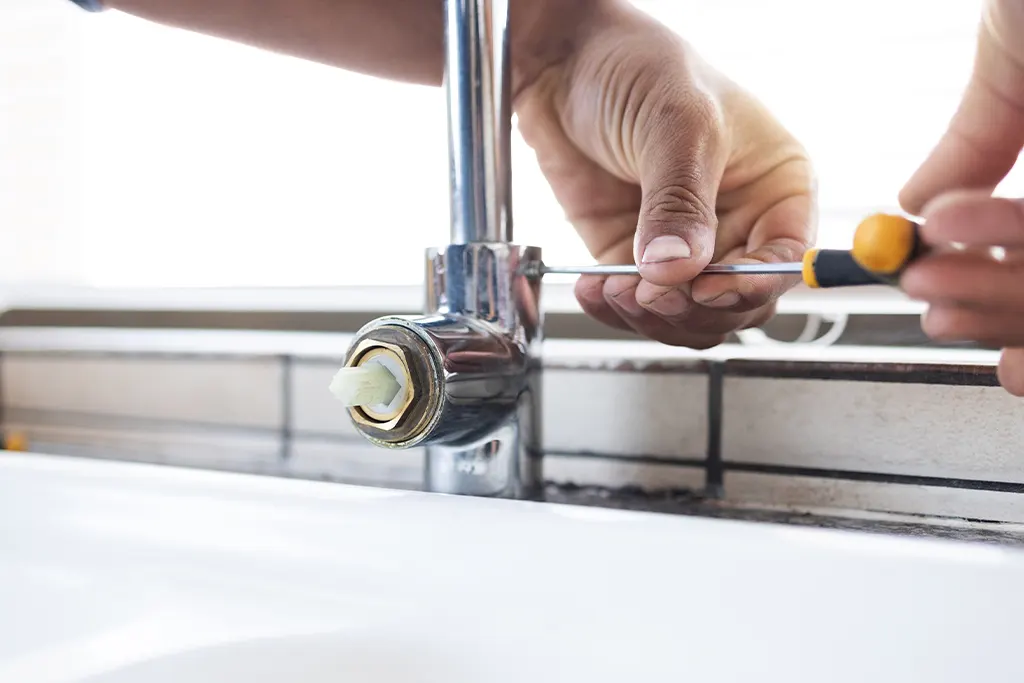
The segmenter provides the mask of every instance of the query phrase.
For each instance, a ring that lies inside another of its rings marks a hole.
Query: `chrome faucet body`
[[[347,365],[356,365],[374,353],[392,353],[412,390],[408,404],[397,417],[387,420],[356,407],[349,409],[357,429],[374,443],[389,448],[426,447],[425,487],[431,491],[455,494],[524,498],[533,496],[540,489],[541,377],[537,351],[542,329],[539,279],[526,276],[541,260],[540,249],[512,244],[511,175],[511,82],[509,66],[509,0],[445,0],[446,61],[445,84],[447,97],[451,208],[451,244],[427,251],[425,316],[391,316],[374,320],[358,332],[347,357]]]

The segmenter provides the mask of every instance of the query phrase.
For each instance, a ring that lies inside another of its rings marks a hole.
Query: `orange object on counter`
[[[23,433],[17,432],[8,432],[0,436],[0,449],[9,451],[20,452],[26,451],[28,446],[26,437]]]

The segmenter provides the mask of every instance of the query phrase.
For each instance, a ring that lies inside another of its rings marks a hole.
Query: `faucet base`
[[[356,366],[377,352],[398,359],[399,384],[409,387],[409,399],[398,416],[384,416],[357,406],[348,409],[353,422],[362,435],[377,445],[392,449],[427,446],[426,489],[437,492],[485,496],[530,497],[540,486],[540,400],[541,374],[537,354],[542,322],[539,304],[539,282],[528,278],[529,265],[540,261],[540,249],[501,243],[472,243],[427,250],[427,313],[421,317],[391,316],[374,320],[358,332],[346,358],[346,365]]]
[[[432,445],[427,447],[424,480],[424,486],[427,491],[438,493],[522,499],[535,499],[540,495],[543,478],[541,457],[536,444],[532,440],[536,432],[532,415],[535,405],[534,386],[507,422],[473,443],[456,446]]]
[[[541,249],[501,242],[470,242],[427,251],[427,309],[428,313],[469,318],[496,332],[517,350],[503,358],[477,352],[465,347],[456,354],[467,361],[475,355],[476,361],[496,360],[501,367],[489,369],[493,386],[490,401],[494,402],[504,383],[495,379],[515,377],[515,404],[500,422],[493,423],[484,434],[458,444],[430,444],[427,449],[425,484],[427,490],[442,493],[496,497],[531,498],[539,495],[543,480],[540,454],[541,420],[540,416],[542,376],[538,356],[542,326],[539,281],[528,276],[532,267],[541,264]]]

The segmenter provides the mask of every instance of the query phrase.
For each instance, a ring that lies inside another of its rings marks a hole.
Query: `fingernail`
[[[691,250],[688,244],[680,237],[669,235],[657,237],[649,242],[643,253],[642,263],[656,263],[689,258],[691,254]]]
[[[700,303],[705,306],[716,308],[725,308],[733,306],[739,303],[741,298],[738,292],[725,292],[709,300]]]

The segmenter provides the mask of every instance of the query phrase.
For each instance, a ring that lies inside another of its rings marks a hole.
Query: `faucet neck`
[[[508,243],[513,239],[511,201],[511,74],[509,58],[509,0],[445,0],[446,22],[446,55],[445,86],[447,94],[451,211],[451,243],[497,242]]]

